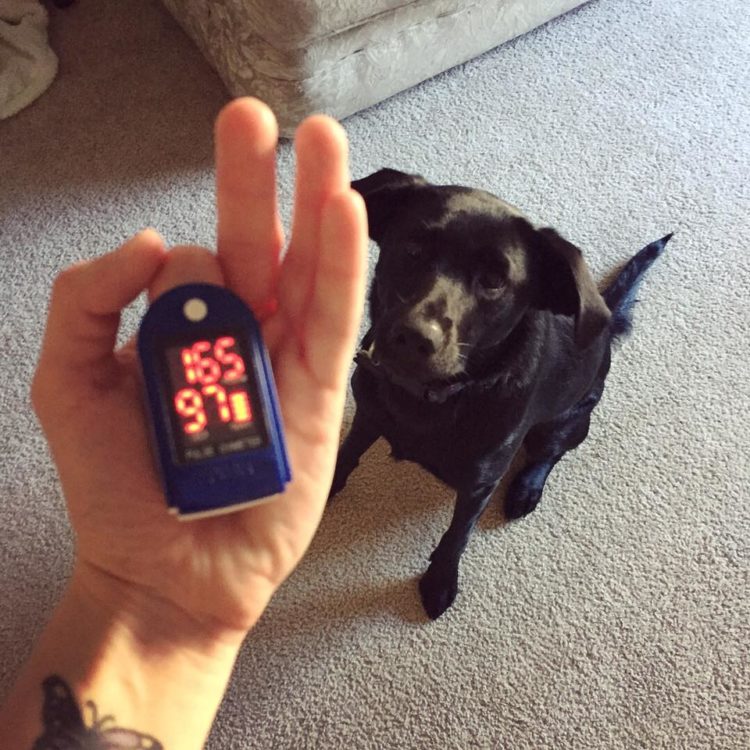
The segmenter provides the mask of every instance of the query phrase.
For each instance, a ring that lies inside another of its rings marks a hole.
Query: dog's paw
[[[515,520],[523,517],[531,513],[537,506],[541,499],[543,489],[526,482],[522,474],[515,478],[507,492],[504,505],[504,513],[507,520]]]
[[[327,500],[327,505],[330,505],[335,497],[343,488],[344,484],[338,485],[334,483],[331,488]]]
[[[424,609],[428,616],[434,620],[441,616],[453,603],[456,597],[458,589],[458,571],[456,567],[442,566],[432,563],[419,582],[419,589]]]
[[[332,482],[327,501],[330,506],[332,499],[343,490],[347,482],[350,472],[344,470],[338,465],[337,465]]]

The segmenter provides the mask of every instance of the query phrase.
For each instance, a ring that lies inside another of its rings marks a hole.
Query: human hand
[[[272,594],[297,564],[312,539],[325,506],[335,462],[348,373],[363,306],[367,239],[366,216],[362,200],[349,186],[346,139],[341,127],[326,117],[312,117],[300,126],[295,140],[298,162],[293,228],[288,253],[280,260],[284,239],[276,206],[275,171],[276,124],[271,111],[255,99],[234,100],[220,113],[216,128],[218,255],[198,247],[180,247],[167,252],[159,235],[147,229],[108,255],[66,269],[55,281],[41,356],[32,387],[32,399],[58,469],[76,539],[76,580],[98,600],[128,602],[133,609],[155,616],[185,617],[214,636],[240,640],[261,614]],[[285,492],[272,502],[228,515],[182,523],[169,514],[150,452],[135,347],[114,348],[121,309],[147,288],[151,299],[178,284],[201,281],[224,284],[245,300],[260,319],[275,372],[293,477]]]

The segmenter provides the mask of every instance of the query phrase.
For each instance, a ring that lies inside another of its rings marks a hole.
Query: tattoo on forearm
[[[42,711],[43,733],[34,743],[32,750],[163,750],[163,745],[153,737],[132,730],[124,729],[114,726],[115,719],[109,715],[99,717],[96,705],[91,700],[85,703],[84,709],[90,716],[90,721],[87,723],[71,689],[58,675],[52,675],[43,681],[44,702]]]

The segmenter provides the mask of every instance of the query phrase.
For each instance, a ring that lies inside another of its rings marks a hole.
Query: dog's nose
[[[395,350],[419,359],[427,359],[436,353],[442,340],[443,332],[436,321],[411,321],[398,326],[394,331],[392,340]]]

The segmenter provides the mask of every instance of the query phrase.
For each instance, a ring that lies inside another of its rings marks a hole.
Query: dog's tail
[[[632,327],[632,310],[636,300],[635,296],[645,273],[657,258],[661,255],[672,236],[671,233],[645,247],[626,263],[614,279],[601,294],[612,313],[610,328],[612,338],[628,334]]]

